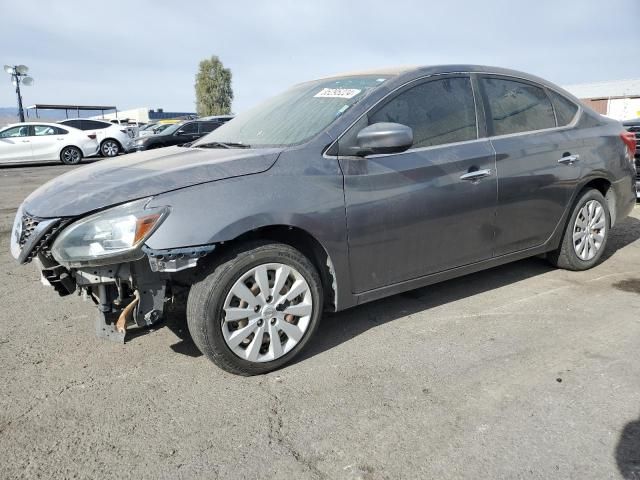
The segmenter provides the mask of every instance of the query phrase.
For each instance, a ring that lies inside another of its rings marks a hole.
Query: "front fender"
[[[342,175],[336,160],[319,157],[313,161],[303,161],[293,155],[283,154],[269,171],[195,186],[153,197],[150,206],[167,205],[172,209],[170,215],[146,242],[147,247],[156,250],[162,250],[216,244],[233,240],[244,234],[263,227],[284,225],[298,228],[307,232],[315,238],[326,251],[334,267],[337,284],[348,289],[340,296],[344,299],[350,296],[347,240]]]

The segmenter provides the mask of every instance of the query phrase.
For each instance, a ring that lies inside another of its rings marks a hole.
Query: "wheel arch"
[[[612,227],[615,225],[617,217],[617,204],[615,192],[612,186],[612,182],[607,178],[603,176],[597,176],[599,177],[592,178],[587,181],[577,193],[576,197],[573,202],[586,190],[590,189],[594,189],[600,192],[607,202],[607,205],[609,209],[611,225]]]
[[[103,144],[107,141],[111,140],[117,143],[118,144],[120,149],[122,150],[123,148],[123,146],[121,142],[117,139],[113,137],[107,137],[103,139],[102,139],[100,143],[100,149],[101,149]]]
[[[230,240],[218,243],[209,261],[213,261],[227,250],[252,241],[261,240],[271,241],[286,244],[298,250],[309,259],[316,268],[321,278],[324,295],[324,301],[325,309],[336,311],[338,290],[337,281],[338,281],[333,262],[328,251],[317,238],[304,229],[296,226],[280,224],[262,226],[243,233]]]
[[[58,155],[58,159],[62,161],[62,154],[65,149],[69,148],[73,148],[77,149],[80,153],[81,157],[81,161],[85,156],[83,150],[78,145],[72,144],[67,144],[63,146],[59,149]]]

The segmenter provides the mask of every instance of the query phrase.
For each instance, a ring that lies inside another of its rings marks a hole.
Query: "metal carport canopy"
[[[75,110],[77,113],[77,117],[79,117],[79,111],[101,111],[103,116],[105,111],[114,110],[117,118],[117,106],[89,105],[69,105],[61,104],[63,105],[47,104],[36,104],[31,106],[27,107],[27,110],[35,110],[36,114],[36,118],[38,118],[38,110],[65,110],[65,114],[66,118],[69,118],[68,115],[69,110]]]

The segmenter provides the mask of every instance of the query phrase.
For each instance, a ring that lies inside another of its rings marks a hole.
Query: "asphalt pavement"
[[[0,168],[0,279],[4,279],[0,302],[0,478],[266,479],[271,478],[320,479],[640,479],[640,208],[612,230],[605,261],[594,269],[578,273],[552,269],[543,259],[533,258],[385,299],[323,318],[321,326],[305,353],[290,366],[265,376],[241,378],[223,372],[199,354],[188,334],[183,311],[176,308],[162,326],[119,345],[94,338],[94,307],[77,296],[63,298],[41,285],[34,266],[18,266],[7,251],[14,212],[26,195],[48,179],[77,167],[53,165]]]

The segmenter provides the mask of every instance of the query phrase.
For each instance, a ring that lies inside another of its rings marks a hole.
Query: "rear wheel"
[[[120,145],[116,140],[110,139],[105,139],[101,144],[100,150],[103,157],[115,157],[120,153],[122,149]]]
[[[206,277],[192,286],[187,303],[187,317],[189,330],[197,347],[218,366],[229,372],[242,375],[262,374],[276,369],[287,363],[306,345],[318,326],[322,311],[322,288],[320,278],[312,263],[298,251],[290,246],[278,243],[251,244],[234,251],[214,267]]]
[[[83,156],[82,152],[79,148],[72,146],[68,146],[63,148],[60,154],[60,159],[63,164],[68,165],[75,165],[81,162]]]
[[[606,247],[610,228],[610,214],[607,202],[600,192],[594,189],[589,189],[582,194],[576,204],[569,220],[559,248],[547,255],[550,262],[557,267],[570,270],[584,270],[594,267],[600,260]]]

